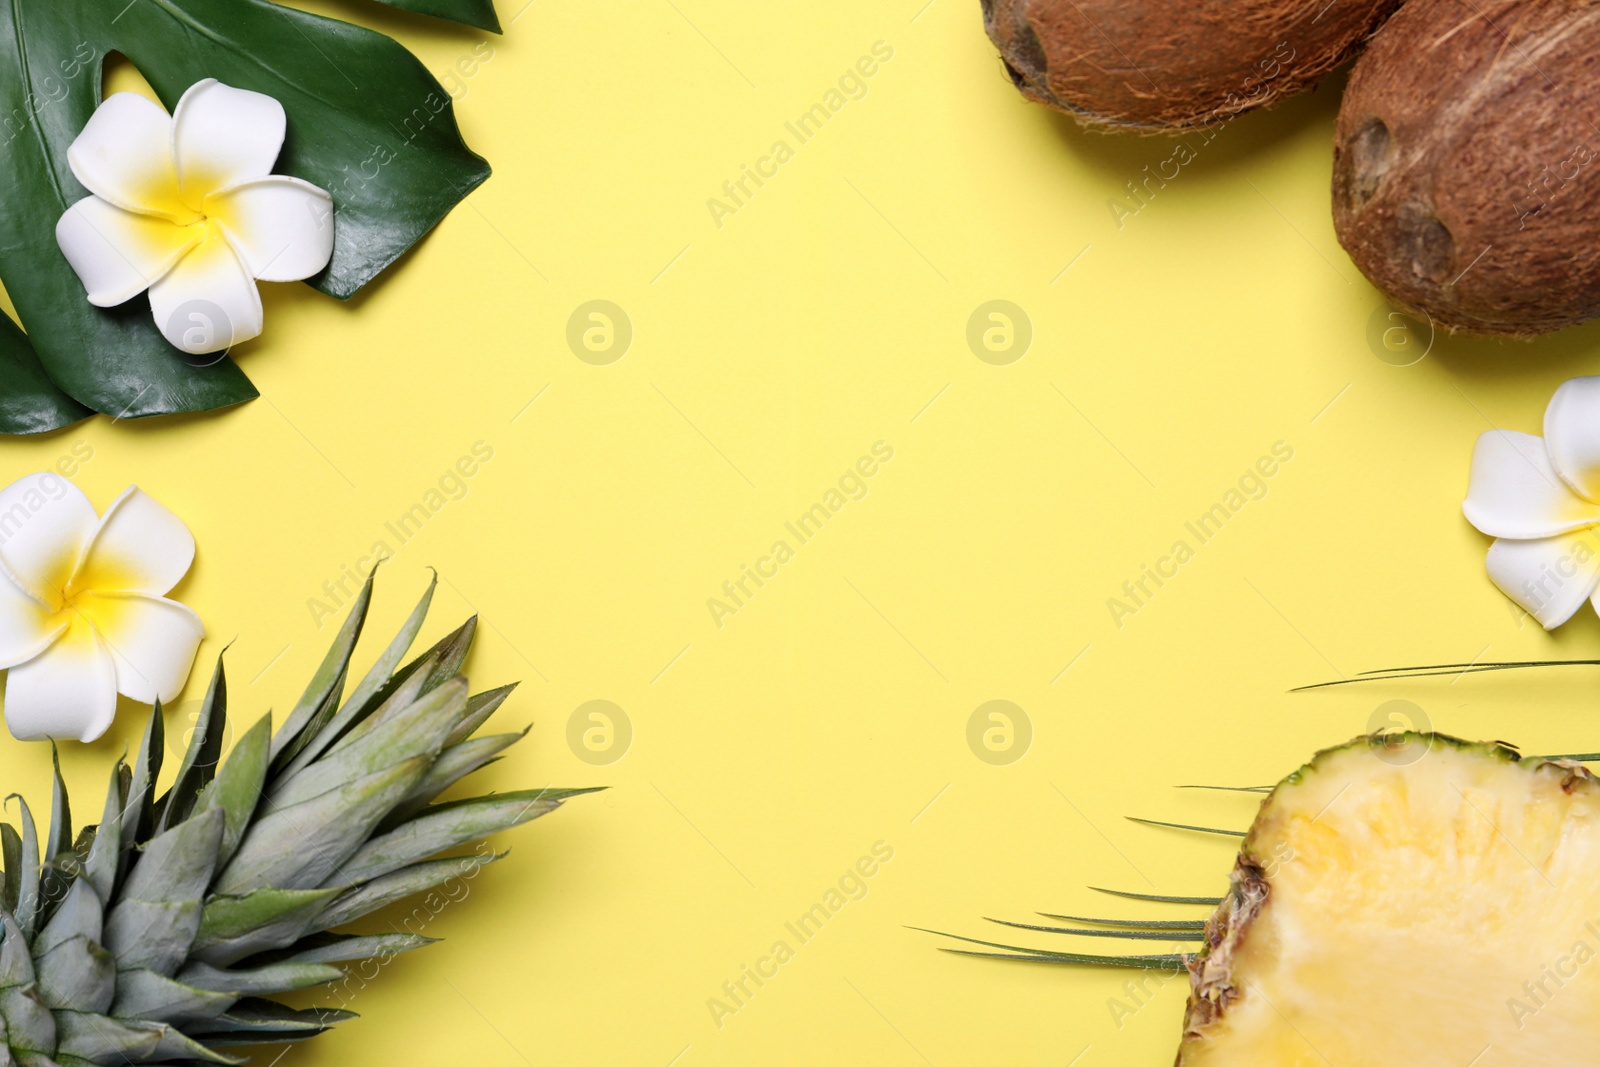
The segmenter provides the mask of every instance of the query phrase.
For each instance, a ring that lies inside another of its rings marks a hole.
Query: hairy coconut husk
[[[1569,0],[1411,0],[1381,31],[1353,71],[1337,122],[1333,195],[1334,218],[1339,239],[1361,271],[1395,303],[1452,331],[1530,337],[1600,316],[1600,132],[1595,123],[1600,97],[1600,1]]]
[[[1014,82],[1026,97],[1068,113],[1090,126],[1174,131],[1224,122],[1238,114],[1309,88],[1356,51],[1402,0],[990,0],[982,0],[986,26]]]

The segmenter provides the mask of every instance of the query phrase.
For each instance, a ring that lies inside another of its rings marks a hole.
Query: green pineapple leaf
[[[355,1016],[338,1006],[291,1009],[276,996],[347,982],[344,964],[424,947],[434,940],[412,931],[362,935],[336,929],[414,895],[437,890],[445,896],[505,855],[489,850],[447,853],[552,811],[588,789],[525,790],[437,803],[433,798],[521,739],[526,732],[455,738],[465,721],[481,724],[510,687],[472,698],[460,669],[475,629],[469,624],[396,671],[423,619],[416,613],[348,700],[340,698],[371,593],[370,578],[327,658],[277,737],[269,737],[270,719],[262,718],[222,757],[228,695],[220,661],[171,789],[155,797],[164,740],[160,708],[154,709],[135,768],[114,766],[102,821],[73,837],[66,786],[57,773],[52,818],[42,841],[26,804],[17,800],[21,829],[0,823],[5,870],[0,905],[0,1063],[84,1065],[142,1062],[242,1062],[227,1050],[235,1046],[304,1040]]]

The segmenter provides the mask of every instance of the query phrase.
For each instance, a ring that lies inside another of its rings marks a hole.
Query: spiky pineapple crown
[[[230,1046],[301,1040],[353,1015],[333,1008],[291,1009],[271,997],[345,979],[340,963],[391,955],[429,942],[413,933],[358,935],[331,931],[400,899],[474,874],[498,855],[431,858],[547,813],[583,790],[536,789],[434,804],[444,790],[492,760],[527,732],[471,737],[515,686],[470,696],[460,669],[476,630],[474,618],[398,670],[428,611],[433,584],[382,655],[346,698],[343,693],[372,592],[370,577],[322,665],[276,735],[263,715],[221,762],[227,690],[220,659],[171,789],[155,794],[165,741],[159,705],[152,715],[134,768],[119,759],[111,775],[102,822],[73,835],[67,794],[57,763],[52,818],[42,853],[29,807],[19,799],[21,831],[0,824],[4,869],[0,950],[0,1063],[36,1067],[184,1061],[241,1062],[220,1050]]]

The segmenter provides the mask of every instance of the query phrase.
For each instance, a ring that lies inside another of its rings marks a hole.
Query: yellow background
[[[264,396],[221,415],[135,424],[102,420],[4,449],[8,479],[92,444],[77,482],[101,508],[135,481],[189,522],[201,550],[180,594],[208,623],[191,699],[226,642],[236,721],[290,705],[334,633],[308,607],[450,468],[480,440],[494,456],[383,570],[370,634],[388,636],[437,566],[443,578],[426,641],[478,610],[487,623],[469,671],[480,686],[523,680],[496,722],[535,730],[479,780],[481,786],[611,785],[497,841],[514,850],[426,931],[445,942],[398,960],[351,1006],[366,1018],[285,1055],[284,1064],[1168,1064],[1185,995],[1174,981],[1119,1026],[1108,1003],[1129,975],[958,958],[910,924],[1011,941],[982,916],[1155,913],[1084,889],[1216,893],[1231,863],[1230,843],[1125,823],[1130,814],[1243,827],[1251,799],[1172,790],[1190,782],[1262,784],[1359,731],[1387,698],[1413,699],[1438,728],[1549,752],[1596,746],[1587,671],[1286,692],[1365,669],[1421,662],[1593,654],[1600,628],[1590,611],[1552,638],[1511,608],[1482,575],[1486,543],[1458,513],[1474,436],[1493,425],[1536,432],[1553,387],[1595,367],[1593,328],[1530,345],[1441,339],[1419,364],[1397,368],[1368,347],[1368,319],[1383,306],[1334,241],[1327,192],[1337,85],[1229,126],[1121,229],[1107,202],[1174,149],[1167,140],[1091,136],[1015,94],[969,2],[646,0],[594,5],[506,0],[492,58],[455,85],[460,125],[496,174],[386,277],[346,307],[299,286],[268,287],[266,336],[235,353]],[[706,605],[879,440],[895,449],[869,486],[720,629]],[[1106,605],[1279,440],[1295,458],[1137,614],[1116,626]],[[706,203],[881,40],[894,57],[720,229]],[[880,840],[895,857],[738,1012],[716,1026],[707,1005]],[[486,37],[352,0],[311,5],[399,35],[441,78]],[[1016,702],[1033,722],[1032,750],[1009,767],[981,763],[965,741],[969,715],[994,698]],[[1025,358],[1004,367],[980,362],[965,341],[972,310],[994,298],[1025,308],[1035,335]],[[624,759],[595,768],[568,749],[567,717],[592,698],[625,708],[636,734]],[[635,337],[621,361],[594,367],[567,348],[567,318],[593,298],[624,307]],[[136,740],[141,714],[127,706],[108,737],[62,751],[83,819],[94,817],[108,761]],[[5,739],[0,764],[6,786],[48,802],[45,750]],[[1022,943],[1115,950],[1018,932]]]

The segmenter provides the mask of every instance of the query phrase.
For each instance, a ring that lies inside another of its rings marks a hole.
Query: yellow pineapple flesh
[[[1600,1055],[1600,781],[1576,763],[1520,758],[1504,745],[1472,745],[1433,734],[1364,738],[1321,754],[1273,790],[1248,834],[1227,896],[1207,927],[1207,949],[1191,963],[1191,995],[1178,1062],[1180,1067],[1470,1067],[1594,1065]]]

